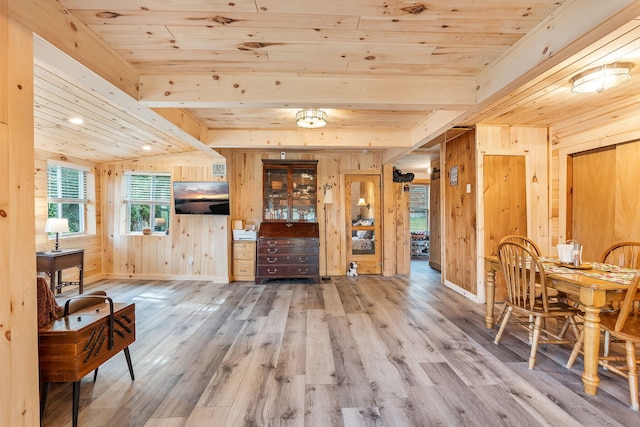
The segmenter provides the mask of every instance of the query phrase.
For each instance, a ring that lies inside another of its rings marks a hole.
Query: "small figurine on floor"
[[[347,271],[347,277],[353,277],[358,276],[357,269],[358,265],[354,262],[350,262],[349,265],[349,267]]]

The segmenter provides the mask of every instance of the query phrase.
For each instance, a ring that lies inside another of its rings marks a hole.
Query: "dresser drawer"
[[[319,255],[319,245],[297,245],[291,246],[279,245],[281,246],[263,247],[258,248],[258,256],[269,255],[288,255],[292,254],[309,255]]]
[[[255,242],[233,242],[233,258],[240,260],[251,260],[255,259],[255,249],[256,245]]]
[[[317,264],[313,265],[312,264],[302,265],[280,265],[276,264],[274,265],[261,265],[258,267],[257,276],[267,278],[291,278],[295,277],[306,278],[319,275],[319,269]]]
[[[258,262],[259,265],[271,265],[275,264],[280,265],[288,265],[292,264],[294,265],[315,264],[319,263],[319,259],[318,255],[300,254],[293,254],[289,255],[283,254],[268,254],[264,255],[259,255]]]
[[[233,267],[232,274],[235,276],[253,276],[255,273],[255,264],[254,260],[235,260],[233,263]]]

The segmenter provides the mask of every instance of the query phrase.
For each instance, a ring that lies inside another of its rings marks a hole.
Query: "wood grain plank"
[[[306,356],[306,367],[305,372],[307,384],[336,384],[336,370],[331,350],[331,342],[328,324],[328,316],[324,310],[313,309],[307,311]]]
[[[354,300],[341,299],[346,316],[331,316],[323,309],[309,308],[324,305],[322,287],[295,283],[282,283],[258,286],[248,283],[216,284],[206,281],[103,280],[89,285],[87,289],[104,289],[117,301],[136,301],[137,340],[130,348],[137,380],[131,382],[123,357],[115,357],[102,366],[95,384],[90,377],[83,380],[80,425],[205,425],[263,425],[298,426],[383,425],[387,426],[424,425],[597,425],[624,426],[637,424],[637,413],[629,410],[627,380],[602,372],[602,384],[597,397],[583,394],[580,361],[570,371],[564,367],[570,349],[559,346],[541,346],[535,371],[526,368],[527,333],[509,329],[499,347],[492,343],[495,332],[484,328],[484,307],[440,285],[440,275],[424,261],[413,262],[411,275],[388,278],[360,276],[356,284],[347,283],[346,278],[332,279],[337,291],[348,291]],[[70,384],[53,384],[42,425],[61,426],[70,424]],[[347,313],[355,300],[366,310]],[[432,352],[420,359],[419,354],[423,346]],[[76,293],[65,289],[60,299]],[[272,319],[269,334],[262,333]],[[323,379],[331,384],[313,384]],[[424,378],[415,372],[416,363]]]

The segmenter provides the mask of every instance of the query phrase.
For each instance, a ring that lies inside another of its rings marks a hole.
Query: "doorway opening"
[[[381,180],[380,175],[361,174],[345,175],[345,195],[347,243],[347,266],[352,262],[357,264],[357,270],[359,274],[381,274],[381,245],[382,241],[380,220],[381,216],[380,196]]]
[[[430,241],[430,223],[429,206],[430,186],[427,184],[413,184],[409,186],[410,203],[410,223],[411,245],[411,260],[423,260],[428,261],[429,257]]]

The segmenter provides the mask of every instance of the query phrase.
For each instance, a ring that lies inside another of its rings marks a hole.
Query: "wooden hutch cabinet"
[[[263,159],[263,220],[258,233],[257,254],[256,283],[263,283],[271,279],[309,279],[315,283],[320,283],[319,268],[319,230],[317,222],[317,161],[295,160],[273,160]]]

